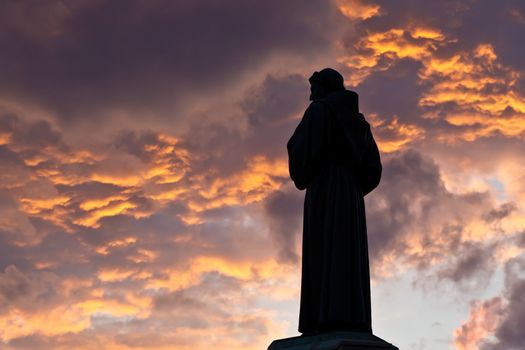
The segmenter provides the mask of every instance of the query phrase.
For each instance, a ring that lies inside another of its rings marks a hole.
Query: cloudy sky
[[[347,86],[360,94],[361,109],[370,123],[381,150],[384,171],[381,185],[366,198],[372,278],[373,332],[403,349],[523,349],[525,313],[525,48],[521,38],[525,29],[525,4],[518,0],[398,0],[263,0],[136,0],[124,1],[84,0],[0,1],[0,348],[4,349],[156,350],[173,349],[265,349],[273,339],[297,335],[303,195],[289,180],[285,145],[309,103],[307,78],[316,70],[331,66],[344,74]]]

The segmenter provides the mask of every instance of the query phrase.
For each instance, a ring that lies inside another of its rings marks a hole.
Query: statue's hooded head
[[[318,72],[314,72],[312,76],[308,79],[311,85],[311,91],[310,100],[314,100],[322,98],[333,92],[338,91],[345,90],[344,82],[344,78],[340,73],[335,70],[331,68],[326,68]]]

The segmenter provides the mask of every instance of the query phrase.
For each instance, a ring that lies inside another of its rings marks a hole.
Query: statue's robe
[[[311,103],[287,145],[290,176],[299,190],[306,189],[304,206],[301,295],[299,329],[301,333],[314,333],[329,330],[343,330],[371,332],[370,280],[364,196],[378,185],[382,170],[378,148],[368,124],[362,114],[358,113],[348,90],[333,93]]]

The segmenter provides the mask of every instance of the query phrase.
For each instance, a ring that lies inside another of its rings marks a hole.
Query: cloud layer
[[[7,349],[264,349],[273,339],[295,334],[299,290],[303,193],[296,190],[289,181],[285,145],[308,104],[308,78],[312,71],[331,65],[341,71],[350,87],[361,94],[361,109],[370,122],[381,151],[385,174],[379,187],[366,198],[372,277],[377,290],[409,274],[414,277],[406,292],[433,298],[444,291],[466,311],[459,318],[449,315],[455,331],[435,336],[458,349],[518,349],[524,340],[519,328],[524,318],[523,295],[524,208],[525,107],[522,33],[525,9],[518,1],[378,1],[372,0],[302,1],[131,1],[125,5],[108,1],[58,0],[31,6],[18,1],[0,4],[0,236],[0,344]],[[402,349],[410,346],[412,339],[391,339]]]

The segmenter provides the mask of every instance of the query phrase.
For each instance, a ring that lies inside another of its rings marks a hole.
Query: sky
[[[134,350],[265,349],[272,340],[297,335],[299,301],[303,193],[295,188],[288,175],[286,144],[309,104],[308,77],[315,71],[330,66],[344,74],[346,86],[360,94],[360,108],[370,123],[381,152],[384,172],[380,186],[365,198],[372,282],[372,318],[374,334],[406,350],[455,349],[524,349],[525,298],[525,50],[521,37],[525,28],[525,2],[516,0],[397,0],[221,0],[134,0],[124,1],[82,0],[0,1],[0,349]]]

